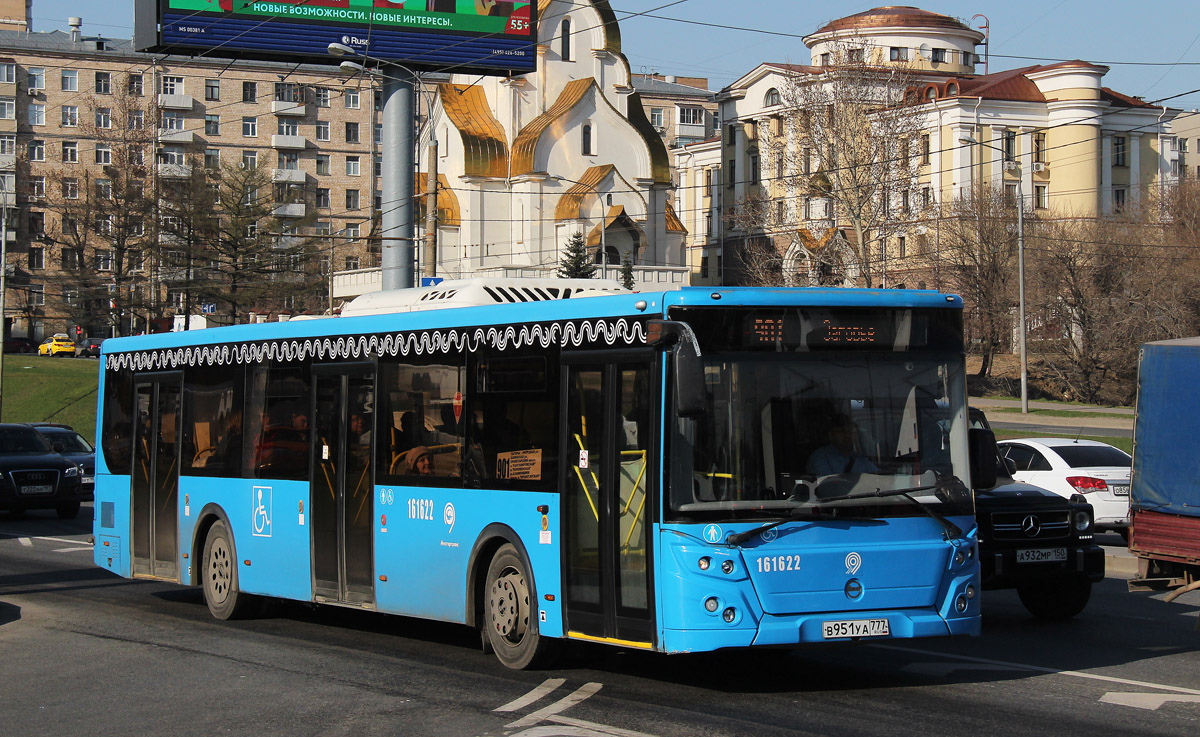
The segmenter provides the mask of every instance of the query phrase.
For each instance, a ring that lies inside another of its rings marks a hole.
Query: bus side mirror
[[[979,428],[971,428],[968,435],[969,457],[969,467],[971,478],[971,487],[977,489],[986,489],[994,487],[997,482],[997,464],[998,450],[994,433],[990,430]]]
[[[681,417],[699,417],[705,412],[707,405],[707,394],[703,364],[695,335],[686,323],[666,320],[649,320],[647,327],[647,343],[662,350],[674,345],[674,377],[676,414]]]

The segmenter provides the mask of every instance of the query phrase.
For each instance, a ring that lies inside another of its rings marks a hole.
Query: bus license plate
[[[47,494],[52,493],[53,489],[52,485],[36,485],[34,486],[24,486],[20,487],[20,494]]]
[[[890,635],[889,619],[884,618],[878,619],[826,621],[822,624],[823,639],[885,636]]]
[[[1062,562],[1067,560],[1067,552],[1065,548],[1050,548],[1048,549],[1032,549],[1018,550],[1016,553],[1016,563],[1022,563],[1051,562]]]
[[[1128,496],[1130,492],[1130,488],[1129,485],[1113,485],[1109,488],[1111,488],[1115,496],[1116,495],[1121,495]]]

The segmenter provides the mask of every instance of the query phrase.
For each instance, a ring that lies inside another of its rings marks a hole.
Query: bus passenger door
[[[373,569],[373,512],[372,433],[374,425],[375,375],[373,366],[313,366],[314,403],[312,426],[314,430],[311,474],[312,506],[313,583],[315,600],[369,606],[374,604]]]
[[[564,587],[567,630],[570,636],[619,642],[627,645],[651,647],[654,639],[650,537],[655,501],[656,434],[653,430],[654,398],[650,358],[632,357],[617,362],[606,356],[605,362],[568,362],[563,373],[566,412],[563,436],[563,509]]]
[[[180,439],[179,435],[181,376],[178,372],[137,378],[134,384],[135,405],[133,434],[134,442],[131,488],[132,513],[131,518],[133,576],[178,580],[178,502]]]

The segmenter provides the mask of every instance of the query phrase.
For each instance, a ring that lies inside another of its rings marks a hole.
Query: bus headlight
[[[734,564],[732,560],[726,559],[721,563],[721,569],[723,573],[728,574],[732,573],[734,569]]]
[[[968,607],[968,601],[966,595],[960,594],[955,601],[955,607],[959,614],[965,613]]]
[[[720,604],[719,600],[715,597],[710,597],[704,601],[704,605],[706,610],[711,613],[715,613],[719,609]]]
[[[724,610],[722,615],[723,619],[726,623],[733,623],[737,616],[736,608],[730,607]]]
[[[701,571],[707,571],[711,564],[711,559],[706,556],[700,558],[698,562],[698,566]]]
[[[954,557],[954,561],[955,565],[961,565],[965,562],[966,558],[966,554],[959,548],[955,553]]]

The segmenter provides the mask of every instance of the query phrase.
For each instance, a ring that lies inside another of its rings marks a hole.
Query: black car
[[[1103,580],[1105,568],[1104,551],[1094,540],[1092,508],[1083,495],[1074,495],[1070,500],[1042,488],[1014,481],[1007,463],[998,457],[997,486],[977,491],[975,495],[982,582],[984,590],[1015,588],[1023,605],[1036,617],[1047,619],[1068,619],[1080,613],[1088,603],[1093,583]],[[989,428],[986,417],[977,409],[971,408],[971,426]]]
[[[0,424],[0,509],[19,514],[30,509],[55,509],[61,518],[68,519],[77,516],[83,496],[82,471],[79,465],[54,451],[48,441],[35,429],[28,424]]]
[[[45,423],[32,423],[33,427],[49,442],[53,450],[77,464],[81,469],[82,501],[92,501],[94,497],[95,449],[82,435],[69,426]]]
[[[99,357],[101,348],[104,338],[86,338],[76,343],[75,352],[76,357]]]
[[[29,338],[21,337],[10,337],[3,340],[3,351],[6,353],[33,353],[37,348],[37,344]]]

